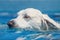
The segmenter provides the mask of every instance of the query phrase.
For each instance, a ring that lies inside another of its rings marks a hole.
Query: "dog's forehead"
[[[19,15],[24,14],[22,13],[26,10],[22,10],[18,12],[17,15]]]
[[[18,14],[18,15],[22,15],[26,14],[30,16],[34,16],[41,15],[43,14],[38,10],[33,8],[27,8],[27,9],[19,11]]]

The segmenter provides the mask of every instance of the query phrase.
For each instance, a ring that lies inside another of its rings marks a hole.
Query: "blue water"
[[[7,22],[12,19],[17,17],[17,14],[15,13],[11,14],[13,13],[9,14],[11,13],[2,13],[4,12],[0,13],[1,14],[0,17],[0,40],[60,40],[60,30],[56,30],[48,31],[39,31],[27,30],[21,29],[23,30],[12,28],[14,29],[9,29],[7,25]],[[52,14],[48,14],[51,18],[60,23],[59,21],[60,21],[59,17],[56,15]],[[47,14],[47,13],[46,12],[46,14]]]
[[[41,31],[34,31],[30,30],[32,31],[27,30],[23,30],[13,29],[8,29],[8,27],[5,27],[6,25],[4,27],[0,29],[0,40],[19,40],[17,39],[26,40],[60,40],[60,31],[59,30],[51,31],[43,31],[45,32]]]
[[[14,0],[16,1],[12,0],[0,0],[0,40],[60,40],[60,30],[44,31],[39,31],[27,30],[21,29],[23,30],[17,29],[13,28],[15,29],[9,29],[7,25],[7,22],[12,19],[17,17],[17,12],[22,9],[29,8],[29,7],[32,8],[30,7],[38,9],[42,11],[42,13],[48,14],[52,19],[59,23],[60,23],[60,0],[47,0],[43,1],[45,0],[36,1],[32,0],[34,1],[30,0],[32,1],[27,0],[23,1],[24,0],[20,1],[22,0],[18,1],[20,0]]]

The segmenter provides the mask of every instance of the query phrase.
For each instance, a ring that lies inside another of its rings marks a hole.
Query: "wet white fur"
[[[44,24],[45,23],[46,24],[42,26],[46,26],[47,30],[49,26],[48,25],[46,22],[46,20],[54,25],[58,28],[60,28],[58,23],[56,22],[47,15],[46,14],[42,14],[42,12],[40,10],[32,8],[26,8],[28,9],[24,9],[18,12],[18,15],[14,20],[16,24],[19,28],[35,28],[39,30],[42,28],[40,27],[44,28],[40,25],[42,25],[42,20]],[[25,15],[26,14],[31,17],[31,19],[27,19],[30,21],[25,20],[23,16]]]

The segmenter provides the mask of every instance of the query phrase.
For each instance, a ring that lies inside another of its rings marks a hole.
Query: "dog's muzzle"
[[[12,20],[7,23],[7,24],[9,27],[10,28],[14,27],[14,23],[15,24],[14,20]]]

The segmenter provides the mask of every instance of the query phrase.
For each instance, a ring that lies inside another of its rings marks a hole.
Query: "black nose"
[[[10,21],[6,24],[10,27],[9,28],[13,27],[15,23],[14,24],[14,20]]]

